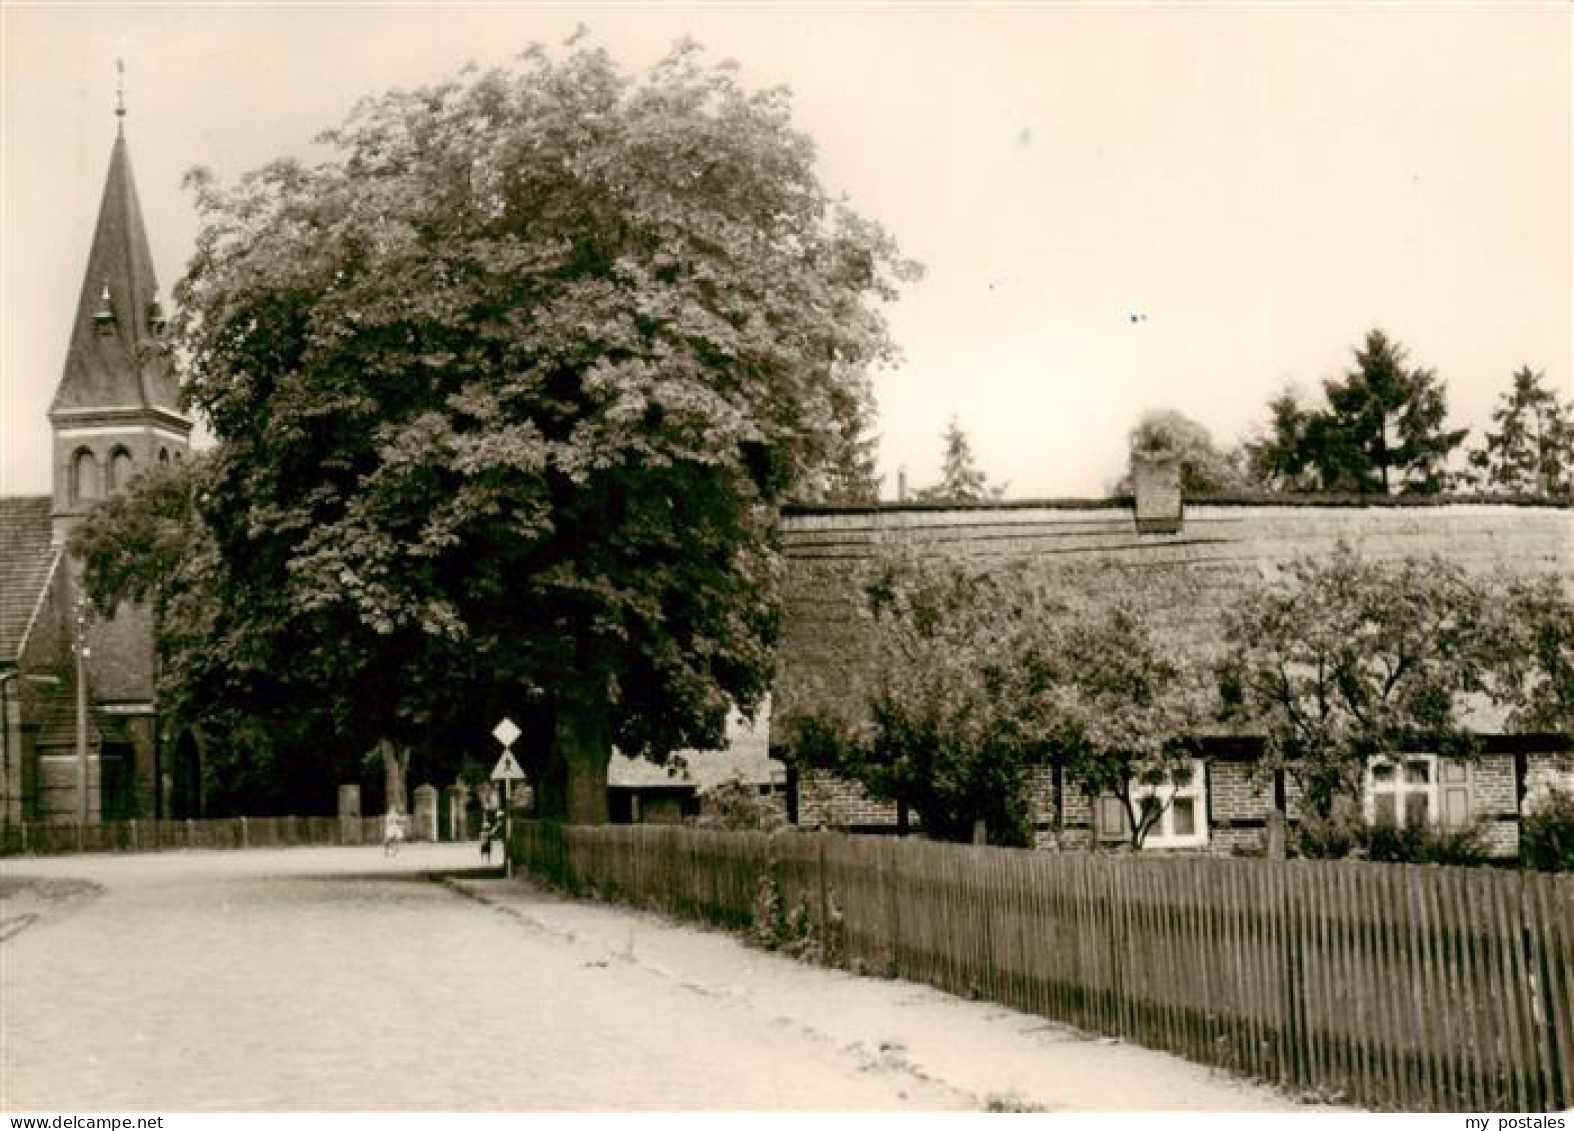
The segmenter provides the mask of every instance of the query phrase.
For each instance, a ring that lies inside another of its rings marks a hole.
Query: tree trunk
[[[543,819],[573,824],[595,825],[608,824],[607,773],[611,750],[610,738],[602,710],[580,704],[564,703],[556,707],[551,730],[551,749],[544,761],[539,782],[535,782],[537,811]]]
[[[386,809],[401,814],[407,813],[406,774],[410,752],[386,737],[379,740],[375,748],[378,752],[383,764],[385,781]]]
[[[569,824],[604,825],[609,821],[607,789],[611,744],[603,712],[596,709],[573,705],[558,712],[554,739],[567,767],[566,818]]]

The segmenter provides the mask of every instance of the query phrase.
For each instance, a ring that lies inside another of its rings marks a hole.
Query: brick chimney
[[[1131,454],[1136,526],[1138,534],[1170,534],[1179,532],[1183,525],[1183,502],[1181,488],[1181,460],[1174,454],[1135,451]]]

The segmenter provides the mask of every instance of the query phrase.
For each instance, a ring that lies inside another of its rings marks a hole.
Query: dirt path
[[[392,860],[373,847],[0,861],[0,918],[17,926],[0,945],[0,1106],[8,1110],[134,1111],[441,1110],[466,1111],[979,1111],[984,1109],[1269,1111],[1293,1108],[1286,1098],[1161,1054],[1093,1040],[1026,1015],[900,982],[853,977],[750,949],[734,939],[613,907],[567,902],[516,881],[475,877],[431,880],[475,865],[475,846],[409,846]]]
[[[685,989],[697,999],[745,1012],[757,1026],[793,1032],[869,1074],[944,1089],[969,1110],[1102,1111],[1311,1111],[1283,1094],[1162,1053],[1093,1036],[991,1003],[969,1002],[911,982],[862,977],[812,966],[752,948],[724,932],[701,930],[630,909],[563,899],[522,880],[468,878],[446,881],[575,954],[588,966],[635,970]]]

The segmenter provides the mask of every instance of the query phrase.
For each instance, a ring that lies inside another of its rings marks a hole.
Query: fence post
[[[130,826],[132,850],[134,852],[140,851],[137,820],[133,817],[129,822]]]
[[[243,816],[240,818],[241,834],[241,844],[243,848],[249,848],[249,826],[247,817]]]
[[[821,953],[828,956],[831,952],[831,924],[829,916],[828,883],[826,873],[826,841],[824,832],[816,832],[815,836],[817,848],[817,874],[820,910],[819,921],[821,932]]]

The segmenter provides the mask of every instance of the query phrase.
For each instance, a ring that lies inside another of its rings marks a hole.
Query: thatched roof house
[[[1182,504],[1172,469],[1155,463],[1138,474],[1135,500],[1010,502],[958,505],[910,504],[794,508],[783,517],[787,575],[772,724],[772,749],[784,748],[794,717],[827,712],[853,722],[864,717],[878,664],[865,591],[884,552],[898,548],[922,556],[955,556],[976,564],[1026,564],[1065,588],[1070,604],[1144,599],[1159,635],[1208,659],[1222,650],[1223,613],[1252,586],[1275,577],[1296,557],[1328,554],[1343,540],[1368,559],[1393,559],[1437,553],[1479,576],[1560,576],[1574,587],[1574,508],[1550,503],[1432,498],[1313,498],[1189,500]],[[1527,778],[1545,769],[1535,741],[1498,737],[1501,717],[1485,711],[1476,722],[1492,756],[1469,768],[1470,813],[1503,824],[1494,837],[1509,852]],[[1285,784],[1256,779],[1238,742],[1208,769],[1206,844],[1250,845],[1260,841],[1266,807],[1284,801]],[[806,771],[795,774],[794,806],[800,823],[863,828],[889,826],[895,819],[894,807],[871,802],[852,787]],[[1094,817],[1086,801],[1060,782],[1046,783],[1039,807],[1040,829],[1059,838],[1089,831]]]

